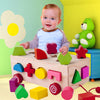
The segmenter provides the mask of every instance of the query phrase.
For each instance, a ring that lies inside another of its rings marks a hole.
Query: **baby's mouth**
[[[46,24],[47,28],[48,27],[52,26],[50,24]]]

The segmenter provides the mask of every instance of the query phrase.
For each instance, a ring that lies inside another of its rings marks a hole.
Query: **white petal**
[[[20,25],[24,25],[24,18],[23,17],[19,15],[15,15],[15,23]]]
[[[17,40],[18,41],[19,41],[23,40],[26,34],[25,28],[23,27],[22,27],[19,29],[19,33],[15,36]]]
[[[15,40],[14,42],[13,40],[12,42],[6,39],[5,41],[6,45],[10,48],[13,48],[16,44]]]
[[[1,24],[7,24],[11,19],[12,21],[12,19],[14,15],[14,13],[8,10],[4,12],[3,13],[1,16]]]

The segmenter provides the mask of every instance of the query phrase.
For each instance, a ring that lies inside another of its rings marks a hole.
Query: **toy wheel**
[[[62,92],[61,94],[62,98],[66,100],[70,100],[72,98],[74,90],[72,89],[74,88],[72,88],[68,86],[69,87],[65,87]]]
[[[50,92],[54,95],[56,95],[60,93],[61,91],[61,87],[58,83],[54,83],[50,85],[49,88]]]
[[[18,74],[15,74],[12,76],[17,78],[17,82],[20,84],[23,80],[23,78],[21,74],[17,73]]]

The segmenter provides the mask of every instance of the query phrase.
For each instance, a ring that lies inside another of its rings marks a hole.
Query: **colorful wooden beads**
[[[40,67],[36,69],[35,74],[37,78],[42,79],[46,78],[47,74],[46,70],[44,68]]]

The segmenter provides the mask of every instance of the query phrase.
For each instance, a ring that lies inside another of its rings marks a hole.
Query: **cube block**
[[[30,90],[30,97],[34,99],[40,99],[45,97],[48,96],[48,92],[47,88],[41,87],[37,87]]]

